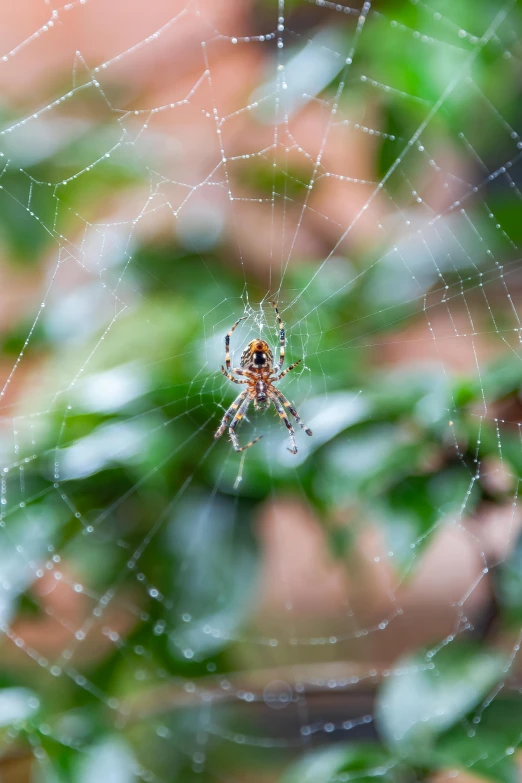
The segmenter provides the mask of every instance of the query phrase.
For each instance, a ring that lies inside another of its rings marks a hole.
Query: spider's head
[[[267,384],[262,380],[258,380],[255,384],[255,390],[254,405],[256,409],[264,409],[268,407],[270,401],[268,395],[267,388]]]
[[[243,353],[240,362],[241,367],[249,367],[253,369],[259,369],[271,367],[273,360],[273,355],[268,343],[260,339],[256,339],[251,341]]]

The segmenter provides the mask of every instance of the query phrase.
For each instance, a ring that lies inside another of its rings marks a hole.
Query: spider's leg
[[[247,369],[239,368],[235,368],[230,371],[236,375],[242,376],[247,378],[247,382],[254,380],[256,380],[256,374],[251,371]]]
[[[302,362],[302,358],[291,365],[282,372],[277,378],[277,380],[279,380],[292,370],[298,365]]]
[[[278,398],[273,392],[268,392],[281,419],[285,424],[288,430],[290,439],[291,440],[292,448],[287,449],[293,454],[297,454],[297,448],[295,438],[295,432],[290,421],[287,416],[284,409],[282,404]]]
[[[245,415],[251,401],[251,397],[246,397],[240,406],[229,428],[230,437],[234,448],[236,452],[240,452],[244,451],[252,446],[261,439],[262,436],[259,436],[248,443],[244,446],[240,448],[235,430],[238,425]]]
[[[231,381],[237,384],[247,384],[249,380],[239,380],[237,379],[222,366],[221,369],[222,373]]]
[[[285,352],[285,330],[284,325],[275,302],[270,302],[274,308],[279,325],[280,352],[278,364],[279,364],[279,368],[280,370],[284,362]]]
[[[227,410],[223,417],[220,425],[214,436],[216,440],[222,435],[226,428],[228,423],[234,416],[244,401],[248,394],[248,390],[243,390],[237,397]]]
[[[225,336],[225,349],[226,353],[225,362],[227,370],[230,370],[231,366],[230,353],[230,338],[232,334],[238,325],[241,321],[246,319],[248,316],[243,316],[237,320],[233,326]]]
[[[290,401],[284,396],[282,392],[275,388],[274,391],[285,408],[292,414],[296,421],[306,433],[307,435],[311,436],[312,434],[311,429],[307,428],[301,419],[296,409],[292,405]]]

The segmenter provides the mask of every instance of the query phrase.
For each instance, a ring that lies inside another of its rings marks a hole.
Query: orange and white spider
[[[271,401],[288,429],[292,447],[288,449],[293,455],[297,453],[295,432],[285,410],[286,408],[308,435],[312,436],[312,431],[303,424],[298,413],[291,403],[274,385],[299,364],[299,360],[281,372],[285,354],[285,329],[275,302],[270,302],[274,308],[279,325],[280,352],[278,366],[273,367],[273,354],[267,342],[259,338],[252,340],[243,352],[240,362],[240,367],[232,370],[235,375],[244,376],[240,381],[231,374],[230,345],[230,337],[238,325],[246,316],[237,320],[225,337],[226,367],[221,367],[222,372],[232,383],[246,385],[246,389],[240,393],[226,412],[215,435],[216,440],[222,435],[228,424],[230,437],[235,451],[241,452],[249,448],[262,438],[261,435],[244,446],[240,447],[235,431],[240,422],[245,416],[249,405],[253,402],[256,410],[269,408]]]

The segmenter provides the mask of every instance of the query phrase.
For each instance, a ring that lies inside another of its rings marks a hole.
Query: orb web
[[[481,3],[471,30],[462,27],[465,4],[412,0],[399,8],[367,2],[353,7],[326,1],[269,3],[187,2],[124,6],[81,0],[53,8],[48,4],[3,32],[0,78],[6,94],[0,139],[0,232],[5,256],[19,260],[27,275],[6,265],[7,291],[22,287],[21,306],[6,301],[7,318],[19,324],[3,360],[0,625],[7,677],[0,699],[4,752],[27,746],[43,779],[55,781],[58,746],[79,781],[112,771],[117,780],[241,779],[241,759],[264,757],[274,780],[286,763],[333,739],[340,743],[374,736],[377,709],[368,692],[437,668],[438,657],[479,632],[493,571],[515,580],[520,520],[518,497],[521,463],[519,266],[520,120],[510,103],[520,66],[519,7]],[[277,301],[287,332],[287,362],[303,361],[280,385],[315,434],[307,439],[297,427],[298,455],[288,455],[286,430],[272,415],[251,413],[239,430],[241,443],[263,434],[263,441],[241,455],[213,435],[236,390],[222,374],[224,336],[238,318],[246,316],[231,337],[233,367],[248,341],[262,335],[277,351],[278,333],[271,301]],[[479,695],[464,693],[462,731],[470,740],[490,708],[518,676],[519,629],[503,641],[504,668]],[[398,761],[366,765],[366,776],[389,777]],[[425,579],[437,596],[434,606],[414,601]],[[492,769],[514,754],[520,735],[500,755],[487,757]],[[328,550],[326,538],[348,556],[343,566]],[[464,764],[472,772],[483,749],[477,733],[476,754]],[[424,644],[426,652],[403,663],[401,655]],[[392,685],[383,711],[394,703]]]

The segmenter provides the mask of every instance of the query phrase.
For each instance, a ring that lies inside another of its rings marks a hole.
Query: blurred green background
[[[5,12],[0,191],[0,240],[2,375],[2,475],[0,491],[0,772],[2,781],[202,781],[320,783],[377,778],[398,781],[473,777],[516,782],[522,731],[521,673],[518,657],[522,609],[522,544],[518,489],[522,469],[520,382],[521,205],[520,6],[483,0],[382,2],[352,8],[323,0],[195,3],[91,2],[51,9],[30,1]],[[288,455],[286,430],[272,413],[251,413],[239,431],[240,442],[265,437],[242,456],[213,435],[237,388],[223,378],[224,335],[240,316],[247,316],[232,337],[233,367],[247,342],[260,334],[278,345],[271,298],[277,299],[287,330],[287,362],[304,359],[280,386],[315,432],[310,440],[297,431],[298,456]]]

